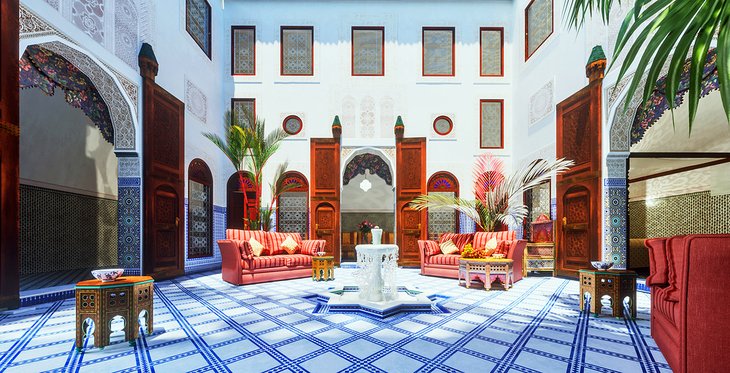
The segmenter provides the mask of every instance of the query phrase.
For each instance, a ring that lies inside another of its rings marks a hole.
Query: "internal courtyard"
[[[730,0],[361,0],[0,0],[0,372],[184,372],[724,372],[730,361],[721,351],[730,350],[726,264],[730,262],[730,89]]]

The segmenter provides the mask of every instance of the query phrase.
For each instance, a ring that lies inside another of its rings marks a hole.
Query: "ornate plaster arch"
[[[28,45],[38,45],[62,56],[74,65],[90,79],[108,106],[114,132],[114,145],[116,151],[132,151],[136,150],[137,95],[138,89],[137,85],[102,64],[88,54],[70,38],[21,5],[20,12],[20,35],[22,47],[20,51],[21,56]]]

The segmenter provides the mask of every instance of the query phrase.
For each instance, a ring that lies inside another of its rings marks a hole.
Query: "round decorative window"
[[[285,118],[283,124],[283,128],[286,133],[290,135],[295,135],[301,132],[303,128],[303,124],[301,119],[298,116],[292,115]]]
[[[434,131],[438,134],[442,136],[448,135],[453,129],[453,123],[449,117],[445,116],[440,116],[435,119],[433,125]]]

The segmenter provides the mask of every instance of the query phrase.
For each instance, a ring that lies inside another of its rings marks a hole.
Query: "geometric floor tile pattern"
[[[578,311],[578,281],[546,277],[527,277],[508,291],[472,289],[457,286],[457,280],[420,276],[417,269],[398,269],[398,284],[418,289],[428,295],[438,295],[448,314],[399,314],[382,320],[358,314],[312,314],[316,303],[305,298],[335,286],[354,285],[352,269],[336,269],[336,281],[316,283],[307,278],[254,285],[234,286],[222,281],[219,273],[202,273],[155,284],[154,334],[140,336],[134,348],[118,339],[102,350],[86,346],[79,354],[74,349],[74,300],[70,299],[0,313],[0,371],[17,372],[260,372],[656,372],[671,372],[649,334],[649,294],[638,293],[638,316],[637,320],[596,317]]]

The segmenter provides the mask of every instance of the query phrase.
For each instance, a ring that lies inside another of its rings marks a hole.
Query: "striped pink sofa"
[[[312,276],[312,258],[318,251],[325,251],[325,240],[302,240],[298,233],[285,233],[230,229],[226,229],[226,239],[218,241],[222,259],[222,279],[236,285],[248,284],[308,277]],[[298,252],[290,255],[280,245],[290,235],[299,245]],[[254,257],[249,241],[252,237],[263,244],[265,248],[261,256]]]
[[[480,232],[468,234],[460,234],[450,233],[442,234],[438,241],[428,240],[418,240],[421,270],[421,274],[424,275],[453,278],[458,278],[458,268],[461,252],[466,244],[471,243],[474,248],[483,248],[489,240],[493,237],[497,239],[499,245],[507,245],[507,258],[513,259],[513,267],[514,281],[516,282],[522,279],[523,273],[523,257],[527,242],[524,240],[517,240],[515,231],[502,231],[498,232]],[[459,254],[445,255],[441,253],[439,244],[451,239],[460,250]]]

